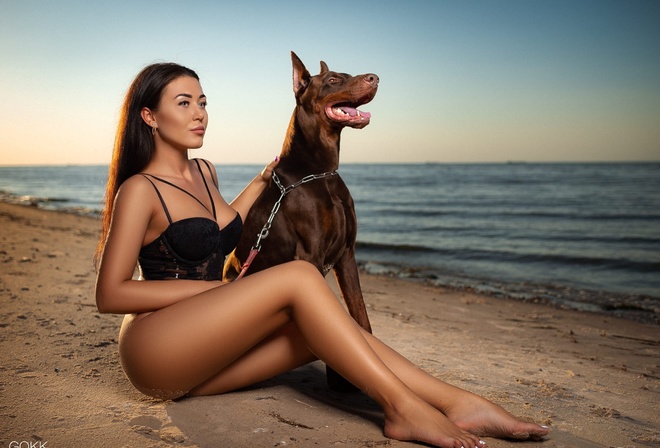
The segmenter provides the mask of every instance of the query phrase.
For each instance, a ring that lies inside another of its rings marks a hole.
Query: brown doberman
[[[246,218],[243,234],[235,251],[228,257],[224,270],[224,278],[229,281],[235,279],[248,259],[251,249],[260,246],[258,254],[255,248],[245,275],[295,259],[310,261],[324,275],[333,270],[348,311],[360,326],[371,332],[371,327],[363,299],[355,256],[355,246],[357,223],[353,200],[348,188],[338,174],[341,130],[346,126],[361,129],[370,123],[370,114],[356,109],[374,99],[380,78],[374,74],[352,75],[330,71],[325,62],[321,61],[321,72],[313,77],[295,53],[291,52],[293,71],[293,88],[296,104],[285,138],[273,181],[262,193],[255,202]],[[348,383],[328,368],[328,382],[331,388],[339,390],[350,390]]]

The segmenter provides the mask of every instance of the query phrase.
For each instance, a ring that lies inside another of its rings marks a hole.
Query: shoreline
[[[395,278],[402,281],[411,282],[458,292],[462,292],[492,297],[501,300],[536,304],[553,308],[619,318],[652,325],[660,325],[660,309],[653,308],[659,299],[651,296],[627,294],[623,293],[593,290],[560,285],[538,284],[522,284],[481,281],[474,279],[461,282],[452,281],[442,282],[433,274],[427,274],[423,268],[398,267],[400,269],[388,269],[377,262],[357,262],[361,275],[371,275]],[[576,296],[580,297],[580,301],[572,300]]]
[[[122,316],[98,314],[93,297],[95,275],[91,259],[99,229],[99,219],[0,202],[1,317],[0,382],[3,398],[0,408],[0,446],[8,446],[11,441],[41,441],[51,446],[150,446],[249,447],[272,446],[415,446],[389,440],[382,436],[380,410],[363,394],[336,394],[326,389],[323,364],[315,363],[242,391],[219,396],[160,402],[137,393],[122,373],[117,354],[117,336]],[[657,326],[614,317],[492,297],[388,277],[361,273],[362,287],[375,334],[424,369],[450,383],[487,397],[516,415],[553,427],[550,436],[541,442],[517,443],[487,438],[490,447],[642,447],[660,444],[660,418],[656,408],[660,398],[660,343]]]
[[[660,308],[657,308],[660,298],[647,295],[595,290],[564,285],[540,284],[526,282],[514,283],[506,283],[490,279],[465,278],[461,280],[454,278],[441,279],[441,274],[422,267],[414,267],[403,265],[396,265],[366,260],[358,260],[358,266],[361,275],[371,275],[395,278],[408,282],[419,283],[455,291],[490,296],[498,299],[540,304],[554,308],[594,313],[606,316],[623,318],[646,324],[660,325]],[[30,196],[21,196],[0,190],[0,203],[5,203],[37,208],[37,209],[93,218],[100,218],[100,210],[81,206],[61,206],[67,200]],[[365,244],[357,241],[358,248]]]

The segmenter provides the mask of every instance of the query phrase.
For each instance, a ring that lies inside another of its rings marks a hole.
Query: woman
[[[139,74],[127,92],[120,119],[108,181],[103,231],[97,252],[98,270],[96,297],[99,312],[125,314],[119,337],[119,352],[124,371],[136,388],[148,395],[168,399],[186,396],[219,394],[244,387],[320,358],[383,406],[385,436],[401,440],[415,440],[442,447],[485,447],[476,435],[538,439],[548,433],[548,428],[520,421],[489,401],[430,376],[354,323],[317,270],[306,262],[295,261],[266,270],[226,285],[220,280],[224,258],[235,246],[248,209],[267,184],[278,159],[269,164],[229,205],[220,194],[214,168],[209,162],[188,158],[188,149],[201,147],[208,122],[206,99],[195,71],[170,63],[149,65]],[[137,259],[143,281],[133,279]]]

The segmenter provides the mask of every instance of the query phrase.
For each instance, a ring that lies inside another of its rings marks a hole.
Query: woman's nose
[[[204,117],[204,110],[203,108],[198,106],[195,110],[193,115],[193,119],[196,120],[202,120]]]

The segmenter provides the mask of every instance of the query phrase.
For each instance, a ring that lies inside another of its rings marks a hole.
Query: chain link
[[[256,242],[252,249],[258,252],[261,250],[261,240],[267,238],[274,219],[280,208],[283,198],[292,190],[305,183],[331,176],[339,174],[335,171],[318,174],[314,174],[306,176],[295,183],[286,187],[284,187],[275,172],[273,170],[271,178],[281,192],[280,196],[274,205],[267,221],[261,230],[257,235],[258,237]]]

